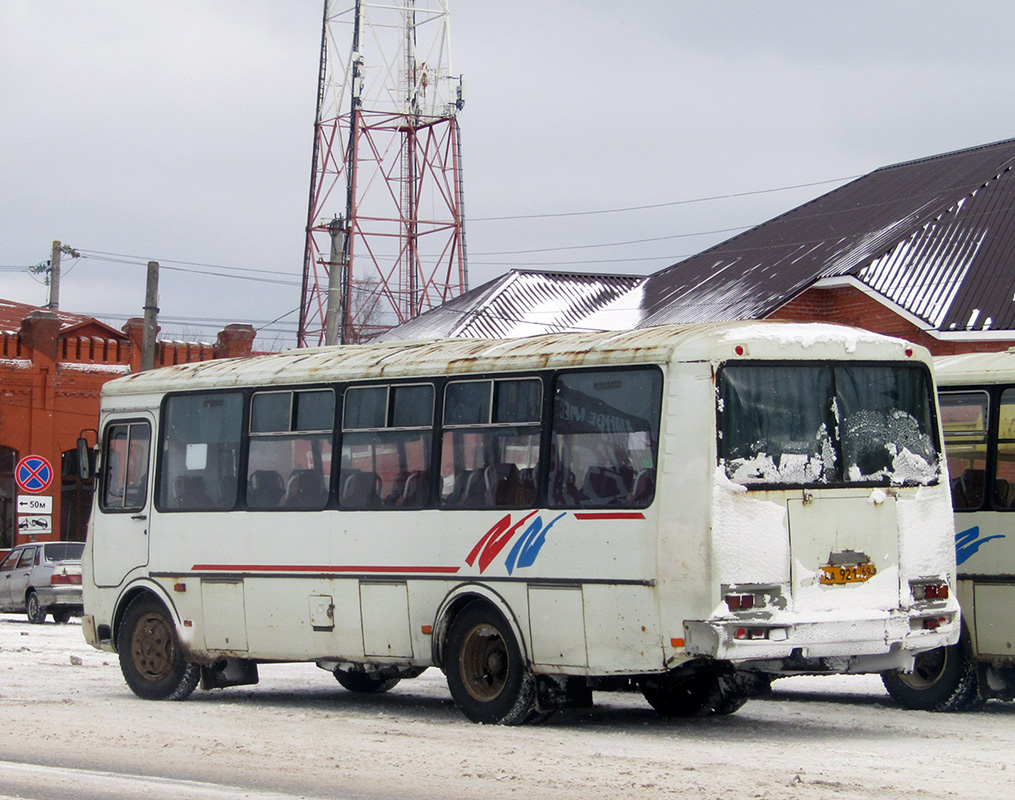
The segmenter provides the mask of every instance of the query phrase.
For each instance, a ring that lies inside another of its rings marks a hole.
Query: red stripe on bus
[[[371,566],[349,565],[238,565],[216,564],[196,564],[190,569],[197,571],[232,572],[305,572],[326,573],[330,572],[339,573],[401,573],[426,574],[457,573],[461,567],[431,566]]]
[[[578,520],[641,520],[645,519],[644,513],[639,512],[576,512],[574,516]]]

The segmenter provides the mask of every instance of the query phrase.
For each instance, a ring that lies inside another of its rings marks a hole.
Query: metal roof
[[[645,279],[641,276],[596,275],[567,272],[534,272],[513,270],[399,326],[373,340],[377,342],[419,340],[450,337],[463,338],[513,338],[551,332],[585,330],[615,330],[633,328],[640,318],[640,311],[615,320],[616,324],[589,323],[590,316],[598,316]]]
[[[644,316],[639,325],[765,317],[821,278],[852,276],[938,330],[1015,329],[1015,269],[1011,263],[1015,250],[1015,139],[997,143],[885,167],[701,253],[652,275],[645,283]]]
[[[513,271],[383,335],[382,341],[464,337],[513,337],[554,330],[607,330],[766,317],[822,279],[850,277],[923,322],[925,329],[943,331],[1015,330],[1015,139],[884,167],[726,241],[648,277]]]

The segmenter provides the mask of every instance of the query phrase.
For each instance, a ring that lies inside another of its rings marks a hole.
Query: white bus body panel
[[[100,513],[87,546],[85,599],[91,643],[107,649],[124,599],[135,587],[156,586],[177,620],[180,638],[194,660],[205,663],[224,657],[426,666],[436,662],[444,613],[459,595],[484,596],[504,612],[535,672],[582,675],[648,674],[706,656],[777,674],[817,669],[867,671],[909,666],[914,652],[956,642],[959,621],[954,598],[932,610],[946,623],[926,631],[910,607],[909,580],[928,577],[954,580],[947,482],[936,486],[767,492],[748,491],[716,471],[716,366],[732,358],[820,360],[850,358],[929,361],[926,352],[907,343],[837,326],[730,323],[601,334],[573,334],[500,342],[468,340],[303,350],[277,355],[159,369],[106,384],[101,426],[145,406],[156,416],[164,392],[549,369],[656,363],[665,376],[655,501],[647,509],[572,509],[169,513],[149,512],[146,557],[135,547],[132,566],[113,587],[97,579],[108,574],[107,515]],[[814,576],[831,553],[862,552],[878,565],[877,575],[863,584],[820,586]],[[766,586],[778,594],[773,604],[745,617],[726,608],[725,594]],[[524,536],[541,544],[530,567],[509,569],[505,558]],[[499,524],[515,531],[507,541],[493,535],[472,564],[466,559]],[[737,638],[744,625],[769,631],[765,639]]]

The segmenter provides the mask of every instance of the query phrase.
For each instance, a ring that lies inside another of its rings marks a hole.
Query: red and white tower
[[[298,338],[299,346],[359,342],[451,299],[467,289],[460,142],[457,114],[463,108],[462,79],[451,74],[448,0],[389,0],[385,3],[325,0],[311,181]]]

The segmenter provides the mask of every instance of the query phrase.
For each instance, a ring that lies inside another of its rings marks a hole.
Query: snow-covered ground
[[[1015,790],[1015,704],[994,702],[973,713],[947,715],[905,711],[895,707],[875,676],[800,678],[777,680],[771,699],[751,701],[733,716],[700,720],[661,720],[638,695],[597,695],[594,710],[559,713],[544,725],[512,728],[473,725],[454,708],[441,673],[434,669],[380,697],[354,696],[313,665],[262,665],[260,685],[196,693],[186,703],[156,703],[137,700],[124,685],[115,656],[85,646],[78,623],[29,625],[22,616],[0,614],[0,797],[150,797],[507,798],[745,798],[870,799],[927,797],[1006,798]],[[29,793],[24,786],[44,779],[54,786],[61,780],[78,790]],[[192,785],[107,777],[106,773],[200,782]],[[207,784],[240,788],[205,795]]]

